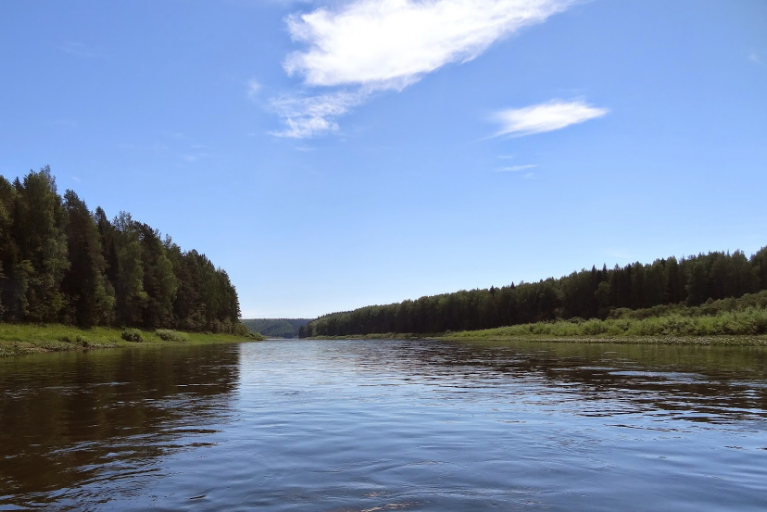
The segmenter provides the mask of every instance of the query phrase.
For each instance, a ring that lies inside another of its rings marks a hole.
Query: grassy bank
[[[688,316],[677,313],[643,318],[611,318],[604,320],[593,319],[589,320],[576,319],[572,320],[526,324],[474,331],[467,331],[449,334],[451,338],[513,337],[522,336],[576,337],[669,337],[692,338],[700,337],[735,336],[757,337],[767,335],[767,310],[759,308],[749,308],[744,310],[730,311],[721,311],[714,315],[706,316]]]
[[[80,329],[76,327],[57,324],[37,325],[0,324],[0,357],[43,352],[54,352],[76,350],[88,350],[125,347],[194,344],[227,343],[258,340],[264,340],[260,335],[239,336],[222,334],[182,332],[162,329],[153,331],[133,329],[124,330],[115,328],[99,327],[88,329]]]

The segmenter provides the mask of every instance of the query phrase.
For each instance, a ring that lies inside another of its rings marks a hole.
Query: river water
[[[452,343],[429,341],[296,341],[53,354],[0,360],[0,510],[332,511],[336,512],[433,511],[767,511],[767,349],[641,345]]]

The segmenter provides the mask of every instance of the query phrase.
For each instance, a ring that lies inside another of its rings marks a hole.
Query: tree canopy
[[[161,328],[233,333],[246,330],[238,321],[240,312],[237,294],[226,272],[217,267],[204,255],[194,250],[184,251],[167,236],[121,211],[112,221],[100,207],[92,213],[74,191],[68,190],[60,197],[50,169],[46,167],[11,182],[0,175],[0,321],[23,323],[58,322],[86,327],[104,325]]]
[[[634,263],[622,267],[585,269],[557,279],[550,278],[533,283],[512,284],[498,288],[467,290],[421,298],[388,305],[362,307],[353,311],[329,314],[314,320],[300,330],[300,337],[359,335],[379,333],[410,333],[419,334],[482,329],[565,319],[605,319],[615,310],[622,308],[639,309],[662,305],[683,303],[689,306],[697,306],[707,301],[736,297],[767,289],[767,246],[748,258],[741,252],[715,252],[684,258],[659,259],[650,264]]]

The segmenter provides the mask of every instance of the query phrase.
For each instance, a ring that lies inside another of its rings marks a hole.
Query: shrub
[[[122,339],[126,341],[135,342],[143,342],[143,337],[141,332],[137,329],[125,329],[121,334]]]
[[[188,336],[184,333],[173,330],[167,329],[158,329],[154,332],[159,338],[165,341],[172,341],[183,342],[188,341]]]

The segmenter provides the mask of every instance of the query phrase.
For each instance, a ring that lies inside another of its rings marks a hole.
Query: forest
[[[254,333],[258,333],[264,336],[282,338],[297,338],[299,334],[299,329],[304,325],[308,324],[311,319],[240,319],[241,323],[247,327],[250,332]]]
[[[329,314],[315,319],[300,330],[299,337],[362,335],[380,333],[436,334],[451,331],[468,331],[526,324],[548,323],[563,320],[576,321],[628,317],[626,310],[639,310],[668,305],[695,307],[711,301],[739,297],[767,289],[767,246],[749,258],[742,252],[712,252],[689,257],[658,259],[648,265],[638,262],[621,267],[585,269],[557,279],[551,278],[532,283],[511,284],[500,288],[480,289],[423,297],[394,304],[359,308],[353,311]]]
[[[226,272],[217,267],[204,255],[194,250],[184,251],[168,236],[123,212],[110,220],[101,207],[92,212],[73,190],[67,190],[61,197],[49,167],[11,182],[0,175],[0,320],[9,323],[60,323],[84,327],[101,326],[134,327],[148,329],[165,328],[235,334],[248,333],[238,319],[240,313],[237,293]]]

